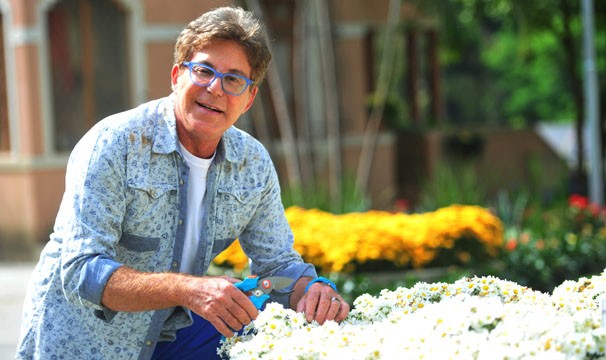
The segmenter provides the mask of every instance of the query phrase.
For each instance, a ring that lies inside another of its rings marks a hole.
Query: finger
[[[316,307],[314,319],[321,325],[326,321],[328,313],[332,305],[331,298],[330,296],[325,295],[321,295]]]
[[[305,312],[306,320],[309,322],[313,321],[316,316],[318,303],[319,305],[320,294],[315,292],[311,293],[312,292],[309,292],[307,298],[305,302]]]
[[[233,284],[235,284],[242,281],[241,279],[237,279],[226,275],[219,276]]]
[[[218,316],[217,316],[207,320],[214,326],[216,330],[224,336],[227,337],[231,337],[235,334],[233,330],[228,327]]]
[[[235,300],[234,305],[228,308],[232,316],[236,318],[241,324],[246,325],[248,324],[257,317],[259,312],[250,299],[246,298],[243,302]]]
[[[314,319],[315,314],[315,310],[319,299],[319,295],[317,294],[309,294],[308,292],[308,295],[305,300],[304,310],[306,319],[309,323],[310,322]]]
[[[237,307],[231,309],[233,314],[240,320],[245,324],[249,323],[257,317],[259,311],[250,299],[245,294],[238,290],[238,294],[234,294],[233,301]]]
[[[303,312],[305,312],[306,308],[306,301],[307,295],[304,295],[299,301],[297,304],[296,311],[300,313]]]
[[[339,314],[341,306],[341,299],[337,297],[331,297],[329,308],[327,312],[325,320],[335,320],[336,316]]]
[[[230,312],[231,311],[225,310],[222,315],[220,315],[221,320],[232,330],[235,331],[239,331],[245,325],[249,323],[249,322],[242,323],[244,322],[242,322]]]
[[[350,310],[350,306],[346,301],[342,300],[340,302],[340,307],[337,315],[334,320],[337,322],[340,322],[344,320],[348,315]]]
[[[321,324],[328,320],[335,320],[335,318],[338,314],[341,306],[341,299],[337,296],[333,296],[329,298],[329,302],[325,302],[325,298],[322,298],[322,302],[318,307],[318,311],[316,317],[316,321]],[[326,312],[324,313],[321,309],[323,304],[326,304]]]

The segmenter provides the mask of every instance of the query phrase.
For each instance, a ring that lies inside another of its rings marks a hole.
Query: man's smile
[[[216,107],[206,104],[198,102],[196,102],[197,105],[204,108],[209,110],[212,111],[219,113],[223,113],[223,111]]]

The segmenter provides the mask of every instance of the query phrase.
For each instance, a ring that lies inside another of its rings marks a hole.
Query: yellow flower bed
[[[362,213],[352,213],[337,215],[315,209],[305,209],[298,207],[291,207],[284,211],[294,234],[295,242],[294,246],[307,262],[312,263],[321,268],[323,272],[335,272],[350,271],[358,264],[363,264],[369,261],[388,261],[399,267],[405,266],[422,267],[432,262],[440,250],[456,248],[457,240],[470,239],[478,242],[478,246],[482,247],[485,253],[494,256],[503,243],[503,227],[501,221],[486,209],[476,206],[451,205],[433,212],[414,214],[395,213],[373,210]],[[239,272],[248,266],[248,260],[237,241],[214,260],[216,265],[231,265]],[[457,256],[465,261],[466,254],[462,250]]]

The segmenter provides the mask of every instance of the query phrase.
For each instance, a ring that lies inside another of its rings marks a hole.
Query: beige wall
[[[335,54],[338,64],[336,71],[339,82],[339,88],[348,90],[342,91],[338,94],[341,106],[342,124],[342,129],[345,134],[357,134],[363,132],[367,119],[368,106],[367,105],[369,95],[366,90],[366,77],[364,72],[359,70],[353,71],[351,69],[365,69],[366,65],[364,58],[365,50],[363,46],[363,39],[355,38],[348,38],[335,40]]]
[[[147,95],[149,99],[162,97],[168,95],[171,91],[171,86],[170,73],[172,65],[172,55],[174,43],[152,43],[147,45],[146,50],[146,58],[148,59],[147,74],[148,88]]]
[[[180,0],[176,2],[168,0],[143,0],[145,12],[145,23],[179,23],[188,22],[204,12],[213,8],[232,4],[234,1],[224,0],[207,0],[203,1],[195,0]]]
[[[13,20],[14,24],[18,26],[29,25],[35,24],[36,20],[36,8],[38,4],[39,0],[9,0],[9,4],[10,4],[13,15]]]
[[[2,206],[0,214],[0,259],[15,258],[30,258],[36,255],[37,245],[46,242],[54,221],[64,187],[64,169],[54,169],[34,170],[21,168],[10,170],[5,169],[0,172],[0,183]]]
[[[23,156],[28,156],[39,155],[43,153],[44,144],[42,131],[43,127],[41,110],[40,85],[40,75],[37,61],[38,61],[39,52],[36,45],[21,45],[15,49],[16,66],[18,83],[17,93],[19,118],[21,151]]]

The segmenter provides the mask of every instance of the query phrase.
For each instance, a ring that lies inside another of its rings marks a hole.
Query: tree
[[[443,57],[446,74],[459,74],[463,71],[473,71],[477,76],[475,85],[481,88],[472,106],[478,106],[477,98],[484,100],[478,105],[493,110],[483,117],[483,122],[503,123],[507,122],[511,125],[531,125],[534,121],[558,119],[572,116],[577,129],[577,167],[574,173],[584,179],[585,167],[583,131],[585,114],[582,76],[581,33],[580,4],[578,0],[449,0],[417,1],[418,5],[441,15],[443,27]],[[597,1],[595,5],[597,67],[600,75],[601,103],[606,101],[604,78],[606,63],[602,55],[606,49],[606,1]],[[606,109],[601,108],[601,120],[605,117]],[[449,115],[458,115],[457,111],[451,111]],[[458,111],[463,114],[471,112]]]

